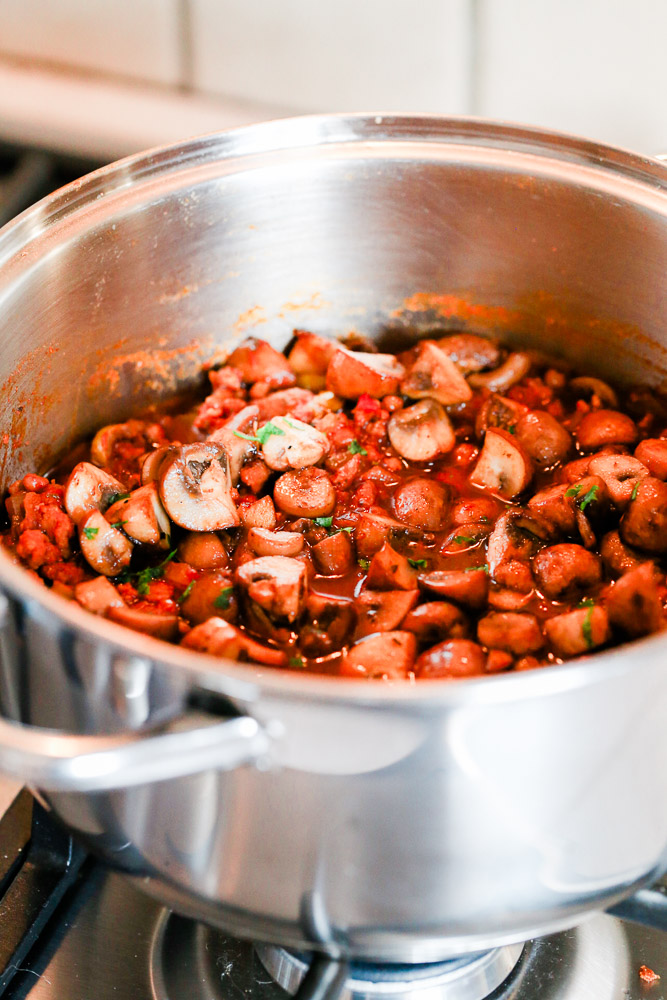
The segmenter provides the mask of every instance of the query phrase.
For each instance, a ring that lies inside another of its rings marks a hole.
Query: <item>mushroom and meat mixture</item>
[[[664,564],[667,544],[667,412],[647,390],[626,393],[622,411],[614,388],[592,376],[573,376],[563,365],[529,352],[510,352],[490,339],[468,333],[434,335],[399,355],[377,353],[366,344],[351,349],[312,333],[298,330],[286,356],[262,340],[248,339],[234,350],[223,367],[209,371],[211,394],[192,410],[102,427],[87,447],[48,478],[32,473],[11,485],[6,503],[10,525],[2,540],[7,550],[55,591],[94,613],[149,635],[219,656],[271,666],[364,678],[464,678],[562,662],[664,628],[666,595]]]

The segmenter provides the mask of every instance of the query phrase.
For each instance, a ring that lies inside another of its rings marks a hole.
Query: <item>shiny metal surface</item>
[[[96,868],[90,871],[81,891],[73,896],[61,922],[52,927],[51,935],[9,987],[8,1000],[117,1000],[121,997],[136,1000],[228,1000],[286,1000],[288,994],[267,975],[251,943],[232,938],[167,912],[118,876]],[[666,934],[627,924],[607,916],[597,916],[576,928],[527,944],[514,971],[493,995],[493,1000],[648,1000],[667,999],[667,941]],[[661,980],[647,991],[637,972],[643,964],[661,974]]]
[[[292,947],[404,962],[434,961],[564,928],[642,885],[667,863],[667,683],[665,638],[656,637],[568,666],[455,684],[371,685],[242,666],[170,647],[89,615],[46,590],[0,552],[0,586],[10,599],[10,620],[1,644],[0,697],[7,718],[88,738],[131,731],[147,735],[171,720],[188,727],[192,697],[205,692],[270,732],[270,769],[203,770],[200,774],[101,794],[53,793],[52,807],[100,855],[121,867],[160,899],[233,932]],[[331,334],[355,328],[385,343],[407,337],[407,329],[467,325],[560,353],[603,376],[661,384],[667,372],[667,336],[664,325],[667,264],[667,171],[656,161],[559,135],[477,121],[337,116],[274,123],[202,139],[120,162],[54,194],[0,232],[0,437],[10,442],[0,456],[0,487],[99,425],[199,384],[199,363],[251,332],[282,346],[296,325]]]

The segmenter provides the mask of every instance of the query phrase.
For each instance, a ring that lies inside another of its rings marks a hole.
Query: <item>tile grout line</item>
[[[179,88],[185,92],[192,92],[194,88],[195,76],[194,55],[193,18],[190,0],[176,0],[177,6],[178,53],[179,61]]]

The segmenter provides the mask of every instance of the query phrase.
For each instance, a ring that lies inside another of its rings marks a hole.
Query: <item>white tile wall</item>
[[[476,111],[484,115],[534,123],[577,133],[649,153],[667,148],[667,5],[666,0],[560,0],[551,3],[540,0],[478,0]]]
[[[179,83],[182,64],[181,41],[181,6],[179,0],[0,0],[0,53],[86,69],[105,74],[116,74],[168,84]]]
[[[203,90],[286,106],[302,111],[361,110],[380,109],[462,113],[468,106],[471,33],[470,0],[191,0],[194,83]]]

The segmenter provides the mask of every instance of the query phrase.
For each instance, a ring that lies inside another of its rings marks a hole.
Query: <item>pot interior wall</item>
[[[180,170],[175,156],[170,168],[117,167],[36,207],[0,239],[0,325],[2,398],[0,489],[28,467],[44,469],[86,432],[205,383],[198,370],[224,347],[251,333],[283,346],[296,326],[337,335],[357,330],[395,344],[408,327],[459,326],[486,330],[569,357],[576,365],[617,381],[662,384],[667,372],[664,322],[667,222],[657,183],[643,185],[544,155],[383,140],[375,143],[339,143],[217,160],[209,152],[206,162]]]

